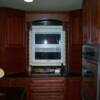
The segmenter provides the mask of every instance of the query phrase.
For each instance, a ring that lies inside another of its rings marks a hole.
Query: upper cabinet
[[[13,46],[12,47],[16,45],[16,46],[21,45],[19,46],[24,46],[25,41],[26,37],[25,30],[25,13],[24,11],[14,10],[15,9],[0,8],[0,15],[1,13],[0,18],[0,30],[1,34],[0,35],[2,35],[1,38],[2,41],[1,42],[4,46],[5,47],[9,47]]]
[[[74,11],[71,11],[70,14],[70,38],[69,36],[71,44],[74,45],[81,45],[82,43],[82,39],[83,35],[82,30],[82,10],[78,10]]]
[[[26,37],[25,32],[25,19],[24,12],[23,11],[11,10],[7,10],[5,13],[6,18],[5,19],[5,31],[4,29],[5,33],[5,37],[6,41],[5,42],[5,46],[9,47],[9,46],[13,45],[11,46],[15,45],[19,45],[23,46],[25,41],[25,35]]]
[[[100,0],[84,0],[83,7],[83,43],[96,44],[100,44]]]
[[[97,27],[100,28],[100,0],[97,0]]]
[[[0,11],[0,39],[0,67],[4,69],[6,73],[18,72],[23,71],[26,69],[26,65],[27,55],[26,50],[27,48],[26,41],[27,43],[26,39],[25,24],[25,13],[22,11],[11,9],[1,8]]]
[[[82,10],[78,10],[70,12],[70,22],[69,37],[69,46],[68,50],[69,48],[68,52],[69,62],[68,60],[69,66],[68,70],[71,72],[76,72],[81,73],[82,63],[81,57],[82,53],[82,39],[83,35],[82,28]],[[77,60],[76,58],[77,56]]]

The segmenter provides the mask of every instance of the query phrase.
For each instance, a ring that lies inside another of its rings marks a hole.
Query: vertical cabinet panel
[[[70,72],[76,72],[81,73],[82,67],[82,58],[81,60],[82,54],[82,46],[78,45],[72,45],[70,46],[70,50],[69,63],[69,68],[68,68]]]
[[[6,41],[7,39],[6,44],[7,46],[7,44],[10,45],[16,45],[14,44],[19,45],[23,45],[24,39],[25,35],[26,37],[25,30],[25,21],[24,16],[16,15],[17,14],[13,15],[15,14],[11,14],[7,16],[7,34]]]
[[[100,0],[97,0],[97,19],[96,17],[97,21],[96,19],[97,24],[97,28],[100,28]]]
[[[81,97],[81,78],[79,77],[74,77],[70,78],[70,77],[66,79],[66,92],[67,98],[66,96],[67,99],[65,100],[82,100]]]
[[[0,13],[0,67],[4,69],[5,69],[4,64],[4,55],[3,57],[4,53],[4,44],[5,40],[4,42],[5,37],[4,39],[5,35],[4,32],[5,28],[5,24],[6,24],[4,20],[5,18],[5,14],[2,10],[1,8]]]
[[[71,31],[70,29],[71,33],[70,35],[71,41],[72,44],[77,44],[75,45],[79,44],[82,44],[82,36],[83,38],[82,29],[82,10],[75,10],[77,11],[72,11],[70,14],[70,23]]]
[[[70,14],[70,26],[69,41],[69,63],[68,61],[69,65],[69,71],[73,72],[77,72],[81,73],[81,63],[82,63],[81,59],[82,51],[81,53],[82,49],[82,39],[83,35],[82,30],[82,10],[75,10],[77,11],[72,11]]]
[[[16,78],[13,82],[14,86],[17,87],[23,87],[25,89],[26,95],[25,100],[30,100],[30,82],[31,82],[30,78],[25,78],[27,77],[23,78]]]
[[[26,40],[25,23],[25,13],[22,11],[11,9],[1,8],[3,9],[0,9],[1,16],[0,17],[1,18],[0,21],[0,26],[3,26],[1,27],[0,28],[0,37],[1,35],[0,40],[0,59],[1,59],[0,63],[0,67],[1,67],[5,70],[6,74],[17,72],[25,71],[26,70],[27,62],[27,56],[26,52],[27,48]]]
[[[83,9],[83,36],[84,34],[83,41],[84,39],[83,43],[96,44],[100,44],[100,0],[84,0]]]

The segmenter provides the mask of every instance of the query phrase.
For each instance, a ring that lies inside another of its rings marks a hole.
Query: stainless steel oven
[[[100,77],[100,58],[99,60],[100,52],[100,45],[88,44],[84,44],[86,45],[83,45],[82,61],[82,77],[83,75],[82,80],[82,95],[84,99],[82,100],[100,100],[100,96],[99,98],[100,92],[98,91],[100,91],[99,87],[100,89],[99,83],[100,85],[100,79],[99,81]]]
[[[99,45],[89,44],[85,44],[87,45],[83,45],[83,57],[86,59],[94,61],[98,61],[99,55]]]

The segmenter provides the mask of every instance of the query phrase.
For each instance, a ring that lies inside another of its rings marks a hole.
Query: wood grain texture
[[[97,25],[96,24],[97,18],[96,18],[98,13],[97,12],[97,5],[96,7],[97,3],[97,0],[84,0],[83,9],[83,29],[84,41],[83,42],[92,44],[97,43],[98,37],[96,29],[97,31]]]
[[[25,28],[25,13],[22,11],[17,10],[13,9],[4,8],[0,8],[0,12],[2,15],[0,16],[1,20],[0,18],[0,24],[2,27],[0,29],[1,34],[0,32],[1,39],[0,42],[0,67],[1,67],[5,70],[6,74],[14,73],[17,72],[21,72],[26,70],[27,62],[27,42]]]
[[[97,21],[96,19],[97,27],[98,28],[100,28],[100,0],[96,0],[94,1],[96,2],[97,1],[97,19],[96,17]]]
[[[33,20],[46,19],[55,19],[60,20],[64,22],[64,21],[67,22],[69,21],[69,12],[59,12],[61,13],[57,12],[27,12],[26,15],[26,22],[32,22]]]
[[[70,39],[71,44],[78,44],[82,45],[83,32],[82,31],[82,10],[78,10],[70,12],[70,35],[71,41]]]
[[[34,100],[32,99],[37,100],[64,100],[65,96],[65,86],[66,88],[65,83],[66,82],[64,77],[50,77],[46,78],[44,77],[40,77],[38,78],[32,78],[31,81],[32,81],[31,84],[31,100]]]
[[[82,100],[81,95],[81,77],[68,77],[70,78],[66,78],[66,100]]]
[[[82,39],[83,35],[82,30],[82,10],[77,10],[79,11],[74,11],[70,13],[70,17],[71,15],[70,19],[70,23],[69,38],[69,50],[68,55],[69,61],[68,59],[69,65],[68,70],[71,72],[77,72],[81,73],[82,63]]]

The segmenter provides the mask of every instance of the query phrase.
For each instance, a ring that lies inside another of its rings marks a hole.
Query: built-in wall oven
[[[99,57],[100,53],[100,48],[99,50],[100,46],[98,45],[90,44],[86,44],[84,45],[83,46],[82,61],[82,77],[83,75],[82,80],[82,94],[83,100],[100,100],[100,96],[99,98],[100,93],[99,91],[100,85],[99,87],[100,82],[99,77],[100,79],[100,67],[99,69],[100,65],[100,61]]]

